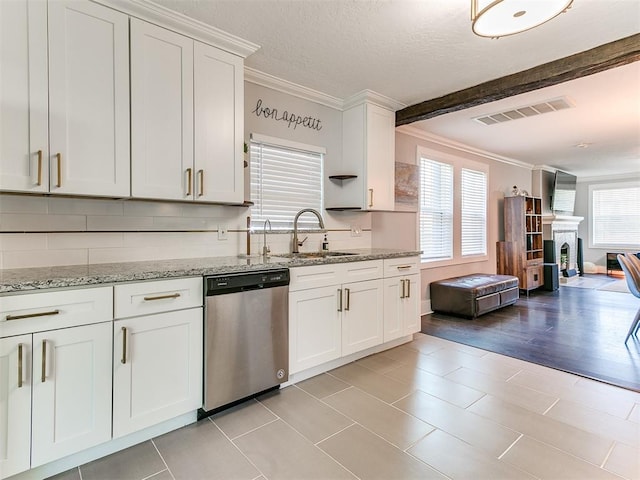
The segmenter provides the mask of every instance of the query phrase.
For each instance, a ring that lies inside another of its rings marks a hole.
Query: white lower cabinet
[[[111,438],[111,349],[112,343],[111,322],[103,323],[37,333],[33,335],[33,365],[32,447],[31,468],[35,467],[107,441]]]
[[[383,282],[381,278],[367,281],[343,284],[343,308],[342,331],[342,354],[347,355],[381,344],[383,340],[383,299],[382,290]]]
[[[402,258],[383,259],[292,268],[289,301],[290,372],[294,374],[412,334],[420,330],[420,287],[419,258]]]
[[[202,307],[180,311],[114,321],[114,356],[113,371],[114,377],[113,434],[114,438],[128,434],[197,409],[202,406]]]
[[[294,373],[339,358],[342,354],[342,328],[341,323],[342,317],[339,307],[341,292],[336,286],[330,286],[314,289],[297,291],[290,293],[289,304],[290,373]]]
[[[0,339],[0,478],[4,478],[30,469],[31,421],[31,392],[32,378],[31,371],[32,335],[24,335]]]
[[[358,262],[293,268],[289,302],[290,372],[295,373],[370,347],[382,343],[383,334],[382,283],[382,261],[366,261]],[[348,283],[339,283],[347,279],[359,279]]]
[[[70,290],[0,297],[0,346],[0,478],[5,478],[107,441],[111,438],[112,346],[112,287]]]
[[[419,297],[420,293],[419,287],[420,283],[420,278],[419,274],[415,274],[404,277],[385,278],[384,283],[384,340],[385,342],[420,331]]]
[[[203,277],[196,277],[118,285],[114,287],[115,311],[113,352],[113,437],[117,438],[195,410],[202,406],[203,325],[202,297]]]

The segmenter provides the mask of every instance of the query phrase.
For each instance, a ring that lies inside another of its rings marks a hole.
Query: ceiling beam
[[[396,126],[404,125],[461,110],[576,79],[640,60],[640,33],[609,43],[523,71],[493,80],[437,98],[406,107],[396,112]]]

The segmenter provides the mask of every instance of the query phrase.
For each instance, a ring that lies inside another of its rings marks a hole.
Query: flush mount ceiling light
[[[471,11],[472,29],[475,34],[484,37],[497,38],[522,32],[538,26],[554,18],[569,9],[574,0],[471,0]]]

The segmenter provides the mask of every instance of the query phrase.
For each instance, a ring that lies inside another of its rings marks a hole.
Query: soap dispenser
[[[325,233],[324,238],[322,245],[322,250],[324,251],[328,251],[329,249],[329,245],[327,237],[327,233],[326,235]]]

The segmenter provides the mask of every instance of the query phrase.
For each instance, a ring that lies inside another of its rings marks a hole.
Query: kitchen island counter
[[[340,251],[353,254],[340,256],[297,257],[293,256],[280,257],[275,254],[266,258],[257,255],[248,257],[236,256],[133,262],[12,269],[0,270],[0,295],[56,288],[77,288],[81,287],[147,280],[232,273],[257,271],[283,267],[288,268],[302,266],[418,256],[421,252],[386,249],[353,249]]]

